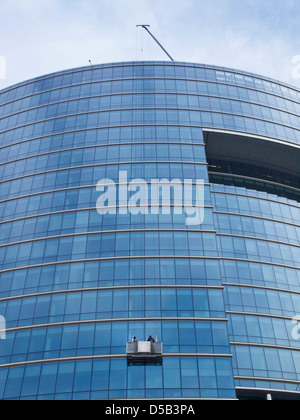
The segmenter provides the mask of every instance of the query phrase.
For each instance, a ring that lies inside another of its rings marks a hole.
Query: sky
[[[243,70],[277,79],[300,88],[300,38],[299,34],[300,14],[299,0],[0,0],[0,89],[31,78],[61,70],[89,65],[89,60],[94,64],[124,61],[149,60],[170,60],[143,29],[135,27],[139,24],[151,24],[150,29],[176,61],[192,62],[216,65]]]

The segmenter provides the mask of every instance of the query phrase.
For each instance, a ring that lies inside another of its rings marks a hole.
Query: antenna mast
[[[174,60],[171,56],[161,44],[156,38],[150,31],[148,28],[151,26],[149,25],[137,25],[137,27],[141,27],[145,29],[155,41],[166,54],[170,59],[171,61],[175,61]]]

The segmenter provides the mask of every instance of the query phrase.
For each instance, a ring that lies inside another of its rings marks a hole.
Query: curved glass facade
[[[300,218],[299,205],[300,91],[277,81],[236,70],[187,63],[151,62],[134,62],[92,66],[61,72],[31,80],[0,91],[0,316],[6,320],[5,339],[0,339],[0,399],[100,399],[187,398],[240,399],[265,398],[268,393],[274,398],[300,399],[300,341],[295,319],[300,316]],[[180,202],[172,193],[167,213],[162,190],[157,211],[141,206],[141,197],[136,213],[126,211],[127,202],[121,200],[122,186],[119,175],[126,172],[128,180],[150,185],[153,180],[188,180],[193,187],[202,179],[204,219],[197,225],[189,225],[183,212],[175,211]],[[163,343],[163,363],[156,365],[147,363],[127,364],[126,345],[135,335],[140,342],[151,335]],[[101,216],[98,206],[100,180],[111,180],[118,194],[115,211],[108,208]]]

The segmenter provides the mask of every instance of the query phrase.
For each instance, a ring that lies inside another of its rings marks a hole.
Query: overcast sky
[[[4,57],[6,64],[6,79],[3,79],[3,59],[0,61],[0,89],[10,85],[30,78],[65,69],[88,65],[91,59],[93,64],[123,61],[148,60],[169,60],[143,29],[136,29],[136,24],[150,24],[153,32],[176,61],[197,62],[241,69],[275,78],[296,86],[300,88],[300,80],[291,75],[300,56],[300,0],[0,0],[0,56]]]

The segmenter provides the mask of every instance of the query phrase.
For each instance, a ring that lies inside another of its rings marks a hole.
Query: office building
[[[269,78],[235,70],[205,65],[175,62],[128,62],[84,67],[43,76],[0,91],[0,314],[6,321],[6,338],[0,340],[0,399],[11,399],[244,399],[300,399],[300,336],[296,317],[300,315],[299,178],[300,148],[300,90]],[[164,207],[164,193],[158,208],[141,207],[136,199],[136,212],[130,211],[130,202],[119,200],[102,215],[97,204],[101,193],[101,180],[111,180],[120,193],[120,174],[126,174],[128,182],[151,184],[152,179],[188,181],[184,187],[201,179],[204,184],[204,217],[199,224],[189,225],[174,196],[170,195],[170,206]],[[150,335],[162,346],[162,357],[157,359],[129,360],[126,353],[133,338],[145,343]]]

